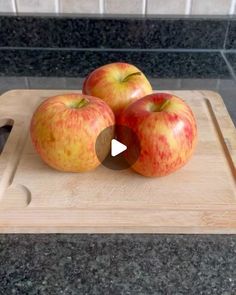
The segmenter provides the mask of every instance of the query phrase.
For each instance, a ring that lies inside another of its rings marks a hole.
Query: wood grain
[[[195,154],[187,165],[177,172],[166,177],[152,179],[143,177],[130,170],[117,171],[109,170],[102,166],[91,172],[85,173],[63,173],[55,171],[42,162],[38,155],[34,152],[29,136],[29,125],[32,114],[39,103],[49,96],[69,92],[58,90],[14,90],[3,94],[0,98],[0,126],[9,123],[13,124],[13,128],[8,140],[0,157],[0,231],[5,233],[24,232],[42,233],[53,232],[126,233],[224,233],[236,233],[236,132],[222,99],[217,93],[206,91],[170,91],[174,94],[184,99],[192,108],[197,120],[199,135],[199,140]]]

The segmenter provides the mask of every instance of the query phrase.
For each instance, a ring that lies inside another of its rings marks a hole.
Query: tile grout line
[[[100,14],[104,14],[105,0],[99,0],[99,12]]]
[[[142,3],[142,14],[145,15],[147,14],[147,1],[149,0],[143,0]]]
[[[12,0],[12,4],[14,13],[17,13],[17,7],[16,0]]]
[[[236,75],[230,63],[225,55],[223,51],[220,51],[221,55],[225,62],[232,77],[236,82]]]
[[[226,44],[228,39],[229,28],[230,26],[230,22],[228,19],[227,23],[226,32],[225,31],[225,36],[223,44],[223,50],[227,49],[226,48]]]
[[[185,13],[185,15],[190,15],[191,14],[192,4],[192,0],[186,0]]]
[[[27,76],[25,76],[25,79],[24,77],[26,88],[29,89],[30,88],[29,84],[29,80]]]
[[[219,91],[220,87],[220,78],[218,78],[216,84],[216,90]]]
[[[1,47],[0,45],[0,50],[22,50],[29,51],[33,50],[50,51],[85,51],[104,52],[108,51],[113,52],[147,52],[174,53],[220,53],[221,49],[187,49],[181,48],[183,49],[173,48],[156,48],[158,49],[152,48],[100,48],[91,48],[83,47],[85,48],[69,47],[17,47],[19,46],[13,47]],[[227,52],[234,53],[236,53],[236,50],[232,49],[233,50],[227,50]]]
[[[55,2],[55,11],[58,15],[60,12],[60,0],[54,0]]]
[[[86,47],[81,48],[75,47],[26,47],[14,46],[16,47],[8,46],[0,46],[0,50],[21,50],[30,51],[34,50],[45,51],[84,51],[105,52],[109,51],[112,52],[153,52],[153,53],[157,52],[164,53],[197,53],[221,53],[222,50],[225,53],[231,53],[236,54],[236,49],[220,49],[222,48],[214,49],[198,49],[192,48],[188,49],[182,48],[102,48],[94,47],[96,48]]]
[[[231,0],[230,10],[229,11],[229,15],[233,15],[235,11],[236,1],[236,0]]]
[[[236,53],[236,49],[222,49],[224,53]]]

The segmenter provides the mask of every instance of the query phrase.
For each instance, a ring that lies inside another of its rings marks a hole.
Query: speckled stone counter
[[[166,52],[124,51],[110,51],[106,50],[99,51],[91,50],[64,50],[60,51],[48,50],[33,50],[0,50],[0,76],[13,75],[20,76],[24,75],[31,76],[84,77],[92,70],[97,67],[107,63],[119,61],[124,62],[128,62],[136,65],[141,68],[146,75],[153,78],[176,78],[180,77],[185,78],[229,78],[230,74],[224,60],[219,52]]]
[[[25,47],[44,48],[97,48],[101,49],[106,48],[115,48],[122,49],[126,48],[161,49],[171,49],[175,48],[188,49],[219,49],[224,47],[226,38],[231,45],[231,35],[227,39],[227,32],[232,33],[233,38],[234,25],[233,20],[226,17],[218,16],[214,17],[203,17],[195,16],[193,19],[185,16],[169,17],[165,16],[150,16],[147,18],[139,16],[111,16],[107,15],[99,16],[62,16],[58,17],[42,16],[14,16],[16,17],[0,15],[0,47],[16,47],[21,48]],[[230,24],[232,29],[229,29]]]
[[[140,67],[149,78],[154,89],[164,90],[187,89],[209,89],[220,93],[235,124],[236,124],[236,61],[234,49],[235,45],[235,20],[223,18],[200,22],[196,20],[186,19],[167,20],[123,19],[118,20],[106,19],[89,20],[44,18],[12,18],[4,16],[0,18],[0,94],[10,89],[24,88],[65,89],[72,90],[81,88],[85,75],[95,67],[113,61],[123,61],[133,63]],[[49,235],[0,235],[0,295],[37,295],[79,294],[104,295],[109,294],[140,295],[150,294],[161,295],[236,295],[236,236],[208,235],[103,235],[69,234],[65,235],[51,234]],[[0,129],[0,149],[10,128]]]
[[[236,237],[232,236],[148,235],[12,235],[2,235],[0,239],[0,294],[4,295],[17,294],[45,294],[49,295],[68,294],[112,294],[116,295],[125,294],[141,295],[146,294],[180,295],[184,294],[225,295],[234,295],[236,291]]]

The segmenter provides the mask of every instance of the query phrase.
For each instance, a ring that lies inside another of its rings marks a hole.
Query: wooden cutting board
[[[39,157],[33,150],[29,136],[29,125],[32,114],[38,104],[49,96],[75,91],[47,90],[14,90],[3,94],[0,98],[0,126],[10,123],[13,127],[0,159],[0,233],[46,233],[50,232],[61,233],[158,233],[236,233],[236,131],[220,96],[216,93],[208,91],[169,91],[189,102],[196,116],[199,132],[199,140],[195,154],[186,166],[174,174],[160,178],[145,178],[129,170],[117,171],[110,170],[102,166],[91,172],[85,173],[65,173],[54,171],[41,161]]]

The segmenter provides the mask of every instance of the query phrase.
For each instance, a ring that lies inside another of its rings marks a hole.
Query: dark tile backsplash
[[[17,76],[47,76],[76,77],[84,77],[92,70],[97,67],[110,62],[114,62],[118,61],[127,62],[137,65],[147,76],[154,78],[209,78],[226,78],[230,76],[226,65],[220,54],[216,52],[209,53],[201,52],[155,52],[107,51],[94,51],[84,50],[80,51],[68,50],[11,50],[8,49],[0,51],[0,75]]]
[[[235,20],[231,20],[230,24],[229,25],[227,38],[225,47],[227,48],[225,49],[236,49],[236,18]]]
[[[224,45],[225,37],[227,31],[228,21],[226,18],[174,18],[158,17],[160,18],[124,18],[105,18],[47,17],[41,17],[23,16],[19,17],[9,16],[0,16],[0,47],[17,47],[70,48],[127,48],[150,49],[222,49]]]
[[[235,73],[236,73],[236,53],[226,53],[226,55],[225,53],[226,57],[231,65]]]
[[[58,17],[48,16],[6,16],[0,15],[0,76],[17,76],[84,77],[94,68],[110,62],[122,61],[135,64],[143,70],[149,77],[166,79],[171,78],[203,78],[212,79],[229,77],[227,66],[220,53],[226,44],[227,48],[236,48],[236,19],[224,17],[177,17],[173,18],[165,16],[145,17],[129,17],[125,16],[119,17],[88,17],[62,16]]]

